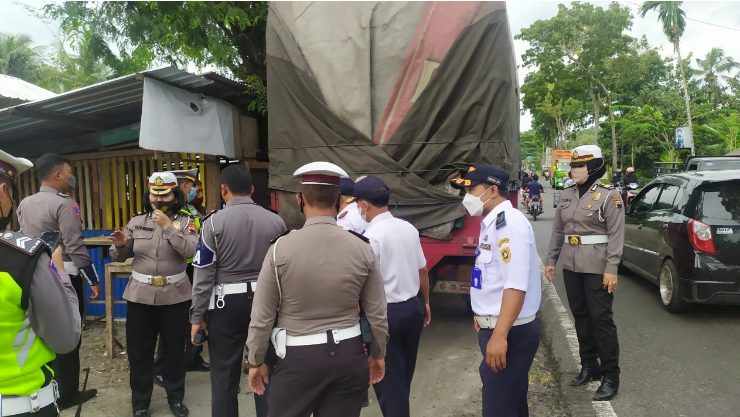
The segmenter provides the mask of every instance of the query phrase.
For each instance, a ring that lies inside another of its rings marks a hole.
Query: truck
[[[381,177],[392,191],[390,206],[394,216],[405,219],[419,229],[433,291],[461,295],[469,305],[470,272],[474,264],[481,219],[467,216],[461,203],[463,193],[450,187],[450,180],[461,177],[473,163],[498,164],[510,174],[510,199],[515,206],[521,159],[519,139],[519,101],[516,61],[505,2],[271,2],[267,24],[269,183],[273,207],[292,229],[301,227],[304,220],[293,196],[301,187],[292,174],[301,165],[316,161],[328,161],[343,167],[353,179],[367,174]]]
[[[550,184],[552,188],[559,189],[563,189],[566,176],[570,170],[571,150],[552,150],[551,155],[551,162],[550,164],[551,170]]]

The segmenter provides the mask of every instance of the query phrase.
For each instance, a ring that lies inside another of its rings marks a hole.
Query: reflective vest
[[[30,284],[39,259],[44,250],[38,250],[32,255],[6,244],[0,244],[0,395],[27,396],[37,391],[50,382],[54,375],[50,365],[55,358],[55,353],[48,348],[42,339],[37,336],[31,326],[28,311]],[[30,242],[26,245],[31,246],[34,242]]]
[[[195,222],[196,228],[196,233],[199,237],[200,233],[201,225],[200,214],[195,207],[188,203],[179,212],[188,216]],[[187,259],[188,264],[192,264],[193,258]]]

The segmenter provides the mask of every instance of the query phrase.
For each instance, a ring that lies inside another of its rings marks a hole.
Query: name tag
[[[472,270],[471,275],[471,280],[470,284],[472,288],[481,289],[482,287],[482,272],[478,267],[474,267]]]

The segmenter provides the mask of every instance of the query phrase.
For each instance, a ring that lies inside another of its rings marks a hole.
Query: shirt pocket
[[[136,240],[143,239],[147,240],[151,240],[153,236],[153,231],[141,230],[135,230],[132,235],[133,239]]]
[[[582,216],[587,217],[591,217],[595,216],[597,212],[603,203],[603,199],[599,201],[595,201],[594,202],[592,198],[588,198],[583,200],[579,205],[578,211],[580,212]]]
[[[485,281],[486,279],[486,275],[492,273],[494,267],[493,250],[479,249],[479,254],[476,259],[476,267],[480,269],[482,273],[482,280]]]

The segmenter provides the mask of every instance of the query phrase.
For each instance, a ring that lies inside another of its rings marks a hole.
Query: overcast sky
[[[731,30],[689,20],[684,35],[681,40],[681,49],[684,57],[693,52],[693,63],[696,57],[705,57],[712,47],[724,48],[726,54],[740,61],[740,2],[727,2],[697,1],[695,2],[684,2],[683,7],[689,18],[735,29]],[[32,16],[24,9],[23,4],[31,4],[40,8],[43,2],[13,2],[1,1],[0,6],[0,31],[8,33],[25,33],[31,35],[38,45],[50,46],[56,42],[57,30],[56,26],[47,24]],[[545,2],[509,1],[507,5],[512,33],[516,34],[536,21],[550,18],[557,14],[559,1]],[[673,49],[662,32],[661,26],[657,19],[657,13],[651,13],[644,19],[637,17],[637,12],[639,0],[629,2],[619,1],[630,8],[635,17],[630,35],[638,38],[644,34],[652,45],[661,48],[662,56],[673,57]],[[523,41],[515,41],[515,46],[518,57],[520,83],[530,70],[522,67],[521,55],[528,47],[528,43]],[[525,114],[521,120],[521,131],[529,129],[531,124],[530,114]],[[590,2],[598,6],[607,7],[609,2]]]

